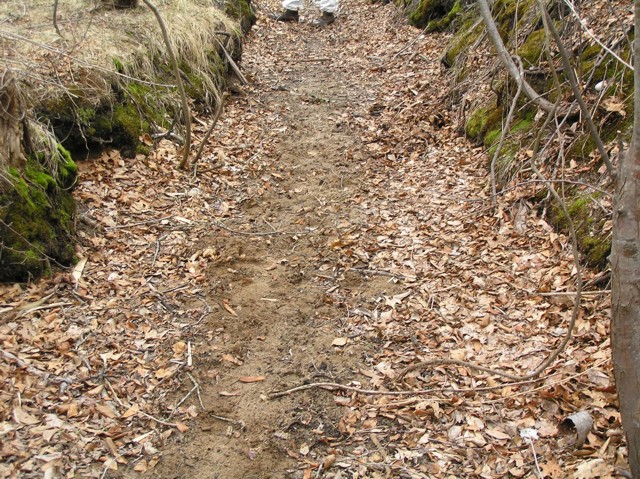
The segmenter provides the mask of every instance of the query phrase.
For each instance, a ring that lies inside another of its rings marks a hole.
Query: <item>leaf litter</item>
[[[573,341],[538,381],[512,381],[453,363],[464,361],[521,375],[533,370],[563,338],[571,312],[574,275],[568,238],[555,232],[534,208],[510,208],[532,196],[530,189],[508,191],[497,213],[491,207],[486,154],[458,134],[455,113],[447,108],[448,82],[438,60],[446,34],[422,36],[404,24],[393,6],[344,1],[338,22],[322,32],[309,27],[310,7],[299,25],[279,25],[264,16],[280,7],[273,1],[258,4],[261,17],[248,41],[241,66],[252,83],[230,100],[196,172],[177,172],[177,148],[163,139],[150,155],[127,159],[112,150],[81,164],[81,178],[74,194],[80,204],[78,266],[27,286],[3,286],[0,291],[1,391],[2,477],[174,477],[185,473],[189,477],[365,477],[449,478],[454,477],[613,477],[625,447],[616,402],[609,356],[608,294],[586,294],[582,301]],[[576,411],[589,411],[595,423],[579,446],[558,426]],[[454,361],[407,371],[415,363],[435,360]],[[195,138],[205,134],[208,117],[202,116]],[[587,282],[597,273],[585,270]],[[278,397],[274,393],[300,388]]]

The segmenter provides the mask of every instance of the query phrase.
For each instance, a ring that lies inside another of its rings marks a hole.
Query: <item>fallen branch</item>
[[[577,290],[572,292],[543,292],[545,293],[537,292],[531,293],[532,295],[539,296],[547,297],[562,296],[574,296],[577,294]],[[583,291],[580,293],[584,296],[591,295],[606,295],[611,294],[611,290],[600,290],[596,291]]]
[[[331,390],[341,390],[354,392],[366,395],[394,396],[417,395],[435,393],[471,393],[491,391],[501,389],[505,387],[530,384],[542,381],[547,378],[537,378],[537,379],[521,381],[492,386],[462,389],[456,388],[434,388],[408,391],[408,390],[391,391],[369,390],[337,383],[327,382],[310,383],[296,387],[283,391],[272,393],[268,395],[268,399],[274,399],[292,394],[293,393],[316,388]]]
[[[218,420],[225,422],[233,423],[239,425],[243,430],[246,426],[246,424],[241,420],[236,420],[214,414],[210,412],[209,411],[208,415]]]
[[[396,273],[391,272],[383,270],[371,269],[359,267],[350,267],[344,271],[345,273],[351,271],[357,272],[363,274],[367,274],[385,276],[405,280],[411,279],[415,280],[415,277],[410,277],[402,274]]]
[[[300,236],[312,233],[310,232],[277,232],[279,231],[271,232],[245,232],[232,229],[217,221],[210,221],[215,225],[224,230],[236,235],[245,236],[276,236],[280,235],[287,236]]]
[[[75,380],[72,378],[52,375],[35,367],[30,365],[26,362],[15,355],[7,351],[0,349],[0,354],[6,359],[12,361],[20,367],[25,369],[28,372],[35,375],[40,377],[47,381],[50,381],[56,383],[61,383],[72,384]]]
[[[153,223],[158,222],[172,218],[172,216],[165,216],[167,217],[163,217],[144,221],[129,224],[112,226],[113,227],[106,227],[105,230],[112,230],[130,228],[138,226],[141,226]]]
[[[241,82],[242,85],[246,85],[249,83],[244,75],[243,75],[235,61],[232,58],[222,43],[216,38],[216,41],[222,50],[232,69]]]
[[[223,108],[224,102],[228,95],[229,94],[225,92],[221,97],[216,91],[215,98],[216,96],[217,106],[216,111],[211,124],[204,137],[201,142],[195,157],[192,161],[192,166],[196,165],[202,154],[204,147],[207,143],[211,134],[217,123],[221,115]]]
[[[531,379],[527,376],[521,376],[475,364],[466,361],[444,358],[426,360],[409,366],[402,370],[398,375],[396,381],[401,380],[404,376],[410,372],[418,369],[422,369],[433,366],[450,365],[460,366],[498,376],[517,381]]]
[[[142,411],[138,411],[138,415],[139,414],[160,424],[171,427],[175,427],[178,428],[179,424],[170,422],[164,421],[153,416]]]
[[[319,58],[308,58],[304,59],[294,58],[289,58],[283,59],[283,61],[288,62],[298,63],[313,62],[327,62],[333,60],[330,58],[326,58],[323,57]]]

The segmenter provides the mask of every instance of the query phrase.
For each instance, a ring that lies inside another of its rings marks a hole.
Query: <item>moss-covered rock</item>
[[[472,47],[479,38],[483,35],[484,29],[484,25],[482,21],[478,19],[478,15],[471,12],[465,15],[462,24],[456,34],[447,47],[441,61],[446,68],[452,68],[460,55]]]
[[[59,146],[55,156],[57,172],[50,171],[37,157],[29,158],[25,170],[21,172],[13,168],[7,170],[0,188],[0,281],[26,281],[48,273],[52,264],[69,265],[74,262],[74,224],[75,204],[69,190],[76,180],[77,168],[67,151]]]
[[[520,57],[522,59],[524,68],[535,67],[538,65],[545,48],[545,38],[546,34],[543,28],[529,34],[524,43],[517,49],[517,53]]]
[[[426,27],[426,32],[432,32],[443,31],[447,29],[454,21],[460,14],[462,9],[462,5],[461,0],[456,0],[453,6],[449,12],[444,16],[442,18],[430,20]]]
[[[225,0],[224,5],[224,11],[229,17],[238,20],[244,33],[248,33],[256,21],[256,16],[251,4],[251,0]]]
[[[423,28],[428,26],[427,31],[440,31],[447,27],[460,11],[461,7],[461,0],[421,0],[409,2],[406,6],[406,10],[408,17],[410,23],[419,28]]]
[[[502,115],[501,109],[496,107],[482,106],[473,111],[467,121],[465,128],[465,132],[467,136],[478,144],[483,143],[487,132],[498,129],[501,125]]]
[[[596,203],[603,194],[597,193],[587,195],[572,189],[565,192],[567,210],[576,230],[578,245],[579,249],[582,253],[587,264],[593,267],[600,268],[606,266],[611,247],[611,238],[609,233],[605,233],[603,227],[608,218]],[[550,217],[554,225],[561,230],[568,234],[569,224],[568,218],[560,206],[554,201],[550,210]]]

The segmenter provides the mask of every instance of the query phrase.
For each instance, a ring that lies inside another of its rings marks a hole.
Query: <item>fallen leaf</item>
[[[180,422],[176,422],[175,425],[175,426],[178,430],[179,431],[183,433],[189,430],[189,427],[184,424],[185,423]]]
[[[109,407],[105,405],[97,404],[95,407],[96,411],[100,413],[101,415],[112,419],[118,417],[118,414],[115,412]]]
[[[220,391],[219,394],[220,396],[227,397],[240,396],[242,393],[238,391],[230,391],[232,392],[226,391]]]
[[[238,316],[234,309],[229,306],[226,302],[223,302],[223,306],[228,312],[234,316]]]
[[[243,376],[238,379],[240,382],[245,383],[251,383],[264,381],[267,378],[264,376]]]
[[[126,411],[121,415],[121,418],[125,419],[135,415],[139,412],[140,408],[137,404],[135,404],[132,406]]]
[[[18,406],[13,409],[13,416],[15,421],[20,424],[27,425],[34,425],[40,423],[40,421],[38,418],[27,412],[21,407]]]

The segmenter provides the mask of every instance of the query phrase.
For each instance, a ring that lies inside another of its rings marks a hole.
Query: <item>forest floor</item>
[[[506,192],[496,209],[491,203],[486,153],[459,134],[457,111],[448,99],[450,79],[440,63],[445,34],[424,35],[407,25],[395,7],[362,0],[343,1],[336,23],[320,31],[309,24],[318,11],[308,6],[299,24],[280,24],[266,17],[280,6],[272,0],[257,3],[259,19],[248,38],[240,67],[251,83],[231,98],[196,171],[178,172],[176,146],[163,140],[150,156],[129,160],[112,151],[82,165],[76,195],[87,219],[81,226],[80,267],[35,284],[0,288],[0,338],[3,342],[0,477],[52,477],[256,478],[564,478],[616,477],[615,467],[624,465],[624,444],[612,380],[609,347],[609,295],[587,286],[570,344],[538,379],[522,381],[461,365],[465,361],[521,377],[534,370],[562,341],[572,314],[576,274],[569,239],[554,232],[517,187]],[[560,428],[570,414],[587,410],[594,422],[577,445],[574,428]],[[203,135],[212,119],[198,117],[196,139]],[[433,361],[402,376],[401,371],[422,361]],[[587,285],[597,273],[582,270]],[[284,396],[274,394],[302,386]]]

